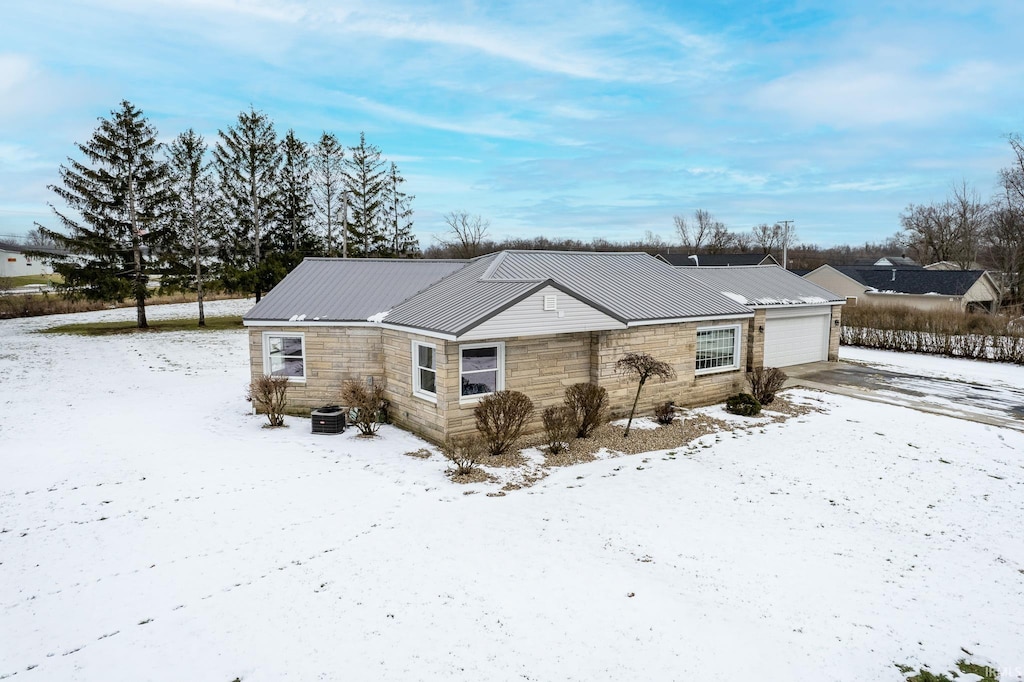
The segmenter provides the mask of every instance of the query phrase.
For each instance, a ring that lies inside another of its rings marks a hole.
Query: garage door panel
[[[775,317],[767,318],[765,324],[765,342],[764,365],[768,367],[783,367],[811,362],[827,360],[827,353],[830,317],[827,313],[794,317]]]

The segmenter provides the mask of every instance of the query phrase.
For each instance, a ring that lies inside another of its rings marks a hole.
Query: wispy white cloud
[[[918,56],[899,50],[884,50],[862,58],[808,67],[775,79],[754,90],[748,102],[757,109],[782,113],[803,124],[845,128],[875,127],[890,124],[924,125],[937,122],[965,111],[983,109],[988,95],[1009,84],[1007,69],[991,61],[975,60],[942,65],[927,63]]]

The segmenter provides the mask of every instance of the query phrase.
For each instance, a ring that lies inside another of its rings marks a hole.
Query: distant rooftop
[[[757,253],[734,253],[712,254],[700,254],[692,255],[682,252],[672,253],[659,253],[657,257],[674,266],[680,267],[685,266],[698,266],[702,267],[769,265],[778,265],[776,259],[769,254]]]

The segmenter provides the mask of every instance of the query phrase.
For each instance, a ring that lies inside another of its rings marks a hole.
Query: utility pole
[[[782,266],[784,269],[788,269],[788,244],[790,237],[790,227],[794,220],[784,220],[777,223],[783,225],[782,235],[781,233],[783,250],[783,262]]]
[[[348,255],[348,190],[342,192],[342,207],[343,217],[342,230],[343,252],[342,257],[347,259]]]

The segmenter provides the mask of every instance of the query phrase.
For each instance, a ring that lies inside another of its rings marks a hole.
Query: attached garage
[[[800,364],[827,360],[831,317],[831,306],[813,306],[807,307],[766,308],[765,313],[764,336],[764,367],[785,367]]]

